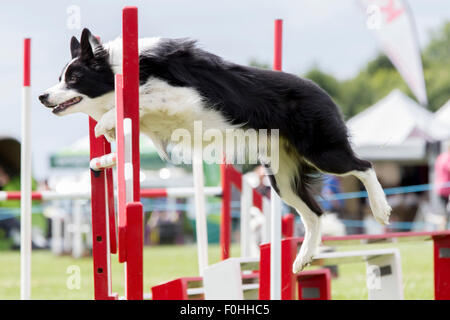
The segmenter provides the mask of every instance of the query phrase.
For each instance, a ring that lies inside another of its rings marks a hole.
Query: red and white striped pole
[[[273,188],[271,190],[271,213],[270,234],[271,249],[270,264],[270,296],[271,300],[281,300],[281,234],[282,230],[281,221],[281,199]],[[277,19],[274,26],[274,58],[273,69],[281,72],[282,66],[282,28],[283,20]]]
[[[194,197],[196,216],[196,231],[199,275],[202,276],[204,271],[208,266],[208,247],[207,224],[207,220],[205,204],[204,179],[202,149],[202,138],[197,136],[194,142],[192,167],[193,173],[193,181],[195,192]]]
[[[23,79],[21,119],[21,194],[23,195],[21,198],[21,284],[21,300],[29,300],[31,297],[31,256],[32,244],[31,233],[32,229],[31,224],[32,220],[31,215],[31,141],[30,104],[31,89],[30,84],[30,67],[31,39],[27,37],[24,41],[23,70]]]
[[[195,189],[191,187],[170,187],[168,188],[161,188],[141,189],[140,194],[140,198],[186,198],[194,196]],[[31,196],[32,200],[37,201],[69,200],[91,200],[91,195],[89,191],[69,192],[43,191],[32,191]],[[0,201],[16,201],[21,199],[21,191],[0,191]],[[222,191],[221,187],[205,187],[204,190],[205,195],[210,196],[222,196]],[[107,193],[113,195],[114,195],[113,189]],[[110,185],[108,182],[108,188]]]

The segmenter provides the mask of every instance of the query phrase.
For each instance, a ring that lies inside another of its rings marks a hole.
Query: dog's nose
[[[41,102],[41,103],[45,103],[49,96],[50,95],[46,93],[44,94],[43,94],[38,97]]]

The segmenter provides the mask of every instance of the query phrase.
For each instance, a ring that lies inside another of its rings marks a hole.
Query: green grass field
[[[47,251],[35,251],[32,258],[32,299],[93,299],[92,258],[74,259],[68,256],[58,257]],[[196,245],[186,245],[184,246],[168,246],[146,247],[144,251],[144,290],[149,293],[151,286],[181,276],[193,276],[197,275]],[[395,244],[401,251],[404,290],[406,299],[433,299],[433,279],[432,242],[406,242]],[[340,265],[339,270],[339,277],[332,280],[332,299],[367,299],[367,293],[365,275],[365,265],[361,263]],[[19,272],[20,274],[19,255],[18,251],[0,251],[0,300],[9,299],[18,299],[20,291]],[[123,266],[116,262],[117,258],[113,255],[113,291],[123,294]],[[70,277],[69,271],[71,266],[79,267],[81,279],[80,289],[68,289],[67,282]],[[209,251],[210,263],[218,262],[219,258],[219,246],[211,245]],[[375,245],[365,245],[364,248],[370,249],[390,247],[394,244]],[[363,248],[358,245],[341,247],[345,250],[353,250]],[[232,255],[238,255],[238,248],[233,246]]]

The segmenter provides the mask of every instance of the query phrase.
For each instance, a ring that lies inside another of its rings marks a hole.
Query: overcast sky
[[[55,83],[65,63],[69,61],[69,40],[72,35],[79,36],[81,30],[67,28],[68,8],[73,5],[79,6],[81,15],[81,28],[88,27],[104,41],[112,40],[121,33],[121,8],[125,5],[137,5],[139,9],[139,36],[191,37],[197,39],[204,48],[234,62],[245,64],[252,58],[268,63],[272,62],[273,22],[275,18],[284,18],[284,71],[300,74],[317,65],[343,79],[353,76],[362,66],[378,52],[375,41],[365,26],[365,17],[356,4],[356,0],[230,0],[226,1],[210,0],[188,0],[113,1],[109,0],[71,1],[15,1],[3,0],[0,15],[0,25],[2,45],[0,52],[0,85],[2,97],[0,123],[0,134],[20,137],[20,107],[22,68],[22,38],[32,37],[32,117],[33,163],[34,175],[41,180],[48,172],[49,154],[87,134],[87,117],[83,115],[72,115],[60,118],[38,103],[37,97],[42,91]],[[428,42],[429,31],[450,20],[450,0],[410,0],[409,3],[415,17],[422,47]]]

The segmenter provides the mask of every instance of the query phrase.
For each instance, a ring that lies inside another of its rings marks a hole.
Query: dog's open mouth
[[[73,98],[66,101],[54,107],[52,111],[55,114],[59,113],[65,110],[69,107],[78,103],[82,100],[82,97],[80,96]]]

